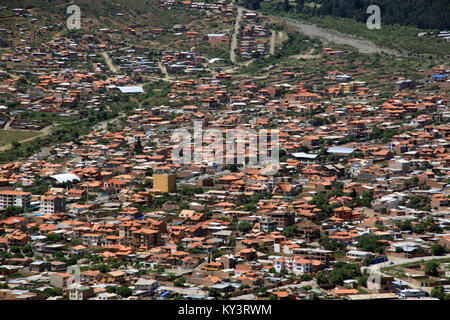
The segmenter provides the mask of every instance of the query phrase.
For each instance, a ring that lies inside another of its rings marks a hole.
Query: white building
[[[159,285],[157,281],[152,279],[146,279],[140,278],[134,285],[135,289],[138,290],[148,291],[156,289]]]
[[[354,250],[350,250],[352,251],[348,251],[346,255],[348,258],[355,259],[360,258],[362,259],[367,258],[371,258],[375,257],[375,254],[370,252],[360,251]]]
[[[90,297],[94,295],[93,290],[92,288],[76,283],[74,283],[69,286],[69,300],[85,300]]]
[[[304,259],[297,256],[298,257],[285,257],[274,260],[274,267],[277,272],[281,272],[281,270],[285,270],[296,274],[300,274],[307,273],[312,271],[312,261],[310,260]]]
[[[426,297],[426,292],[422,290],[418,289],[404,289],[400,291],[400,298],[404,299],[409,298],[415,298],[422,297]]]

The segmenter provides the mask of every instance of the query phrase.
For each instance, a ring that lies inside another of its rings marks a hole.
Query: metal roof
[[[121,92],[122,93],[144,93],[144,91],[142,87],[138,86],[124,86],[122,87],[118,87],[118,88]]]

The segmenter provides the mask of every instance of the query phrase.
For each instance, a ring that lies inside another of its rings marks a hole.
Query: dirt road
[[[113,65],[112,61],[109,56],[107,52],[103,52],[101,53],[103,57],[104,57],[107,64],[109,68],[112,72],[117,73],[117,67]]]
[[[275,51],[275,40],[277,32],[276,30],[271,30],[270,47],[270,55],[274,55]]]
[[[235,27],[234,34],[233,32],[230,48],[230,59],[232,63],[236,63],[236,57],[235,50],[237,47],[237,35],[239,31],[242,17],[242,13],[243,9],[242,7],[238,7],[238,11],[236,19]]]

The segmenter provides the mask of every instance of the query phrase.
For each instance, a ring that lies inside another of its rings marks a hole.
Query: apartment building
[[[56,196],[51,195],[47,196],[41,196],[40,213],[41,213],[45,215],[48,214],[52,214],[60,212],[66,212],[66,197],[64,196],[58,195]]]
[[[310,260],[305,259],[297,257],[285,257],[274,260],[274,267],[277,272],[281,272],[279,271],[284,270],[298,274],[307,273],[312,271],[312,261]]]
[[[156,189],[160,190],[163,192],[175,192],[176,190],[176,178],[175,174],[154,174],[153,177],[153,188]]]
[[[31,193],[27,192],[12,190],[4,190],[0,191],[0,209],[4,209],[11,206],[18,206],[27,209],[30,207],[31,197]]]

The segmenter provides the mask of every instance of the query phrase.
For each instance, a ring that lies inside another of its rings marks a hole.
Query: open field
[[[3,146],[8,145],[15,141],[19,142],[23,140],[31,138],[40,134],[42,133],[38,131],[16,130],[0,130],[0,146]]]

